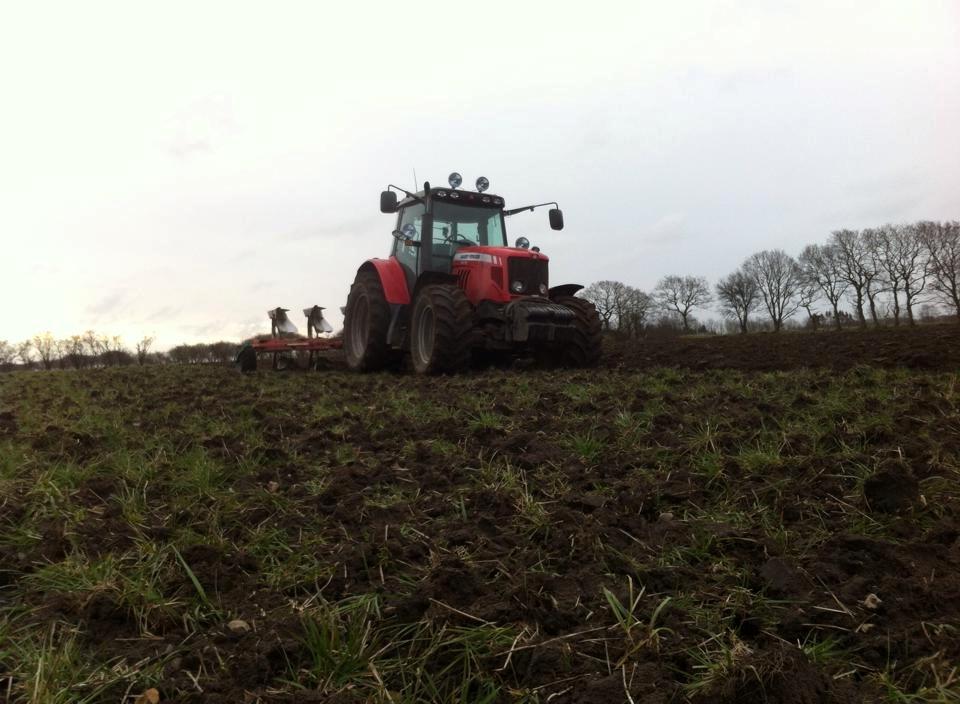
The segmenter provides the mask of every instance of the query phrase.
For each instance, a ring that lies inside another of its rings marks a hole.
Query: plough
[[[333,328],[323,316],[323,307],[317,305],[302,310],[307,320],[307,337],[300,335],[297,328],[287,316],[289,309],[278,307],[267,311],[271,324],[271,331],[269,335],[260,335],[243,342],[235,360],[243,373],[256,371],[260,355],[270,355],[272,359],[272,369],[281,371],[290,367],[293,353],[308,353],[308,368],[317,368],[320,353],[342,348],[342,338],[320,337],[333,332]]]

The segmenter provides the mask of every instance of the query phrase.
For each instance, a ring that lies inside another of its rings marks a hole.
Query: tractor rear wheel
[[[556,350],[555,361],[563,366],[584,368],[596,366],[601,356],[601,323],[595,307],[592,303],[581,298],[570,296],[556,297],[554,302],[573,310],[575,315],[574,320],[575,331],[569,340],[560,348]]]
[[[344,327],[344,353],[349,368],[355,371],[375,371],[384,368],[391,360],[392,354],[387,344],[387,335],[390,322],[390,310],[385,298],[379,276],[375,271],[361,271],[357,275],[349,293],[345,312]]]
[[[418,294],[412,313],[411,326],[411,358],[415,372],[423,374],[453,373],[466,367],[470,363],[472,316],[472,308],[463,291],[454,285],[435,284],[425,286]]]

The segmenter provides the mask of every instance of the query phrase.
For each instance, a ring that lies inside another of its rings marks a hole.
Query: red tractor
[[[412,193],[392,185],[381,193],[380,212],[398,214],[390,257],[370,259],[359,268],[345,307],[343,350],[350,369],[372,371],[399,364],[408,352],[415,372],[430,374],[456,372],[476,360],[494,360],[529,354],[550,365],[588,367],[597,364],[601,353],[600,321],[593,305],[573,295],[583,287],[574,283],[549,287],[548,258],[521,236],[513,247],[507,245],[505,218],[549,204],[549,223],[553,230],[563,229],[563,215],[554,202],[507,210],[502,197],[487,193],[488,180],[479,177],[475,191],[461,190],[462,177],[453,172],[446,188],[431,188],[428,182],[420,192]],[[398,202],[398,190],[405,197]]]

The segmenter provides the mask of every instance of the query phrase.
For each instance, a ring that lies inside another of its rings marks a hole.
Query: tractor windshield
[[[459,246],[471,246],[475,245],[504,247],[506,242],[502,213],[499,209],[463,206],[440,202],[435,202],[433,210],[433,240],[435,248],[441,248],[445,245],[453,249]]]

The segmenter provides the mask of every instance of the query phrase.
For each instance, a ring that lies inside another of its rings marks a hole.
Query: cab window
[[[439,202],[434,204],[433,227],[433,243],[445,244],[453,248],[473,245],[496,246],[505,246],[506,240],[504,231],[502,214],[499,210],[456,205]]]
[[[417,266],[420,248],[416,246],[406,245],[395,238],[393,245],[392,253],[405,270],[408,281],[411,287],[416,278]],[[405,225],[412,224],[416,233],[410,238],[418,243],[421,239],[422,225],[422,219],[426,208],[420,203],[414,203],[402,209],[399,220],[398,229],[402,229]]]

